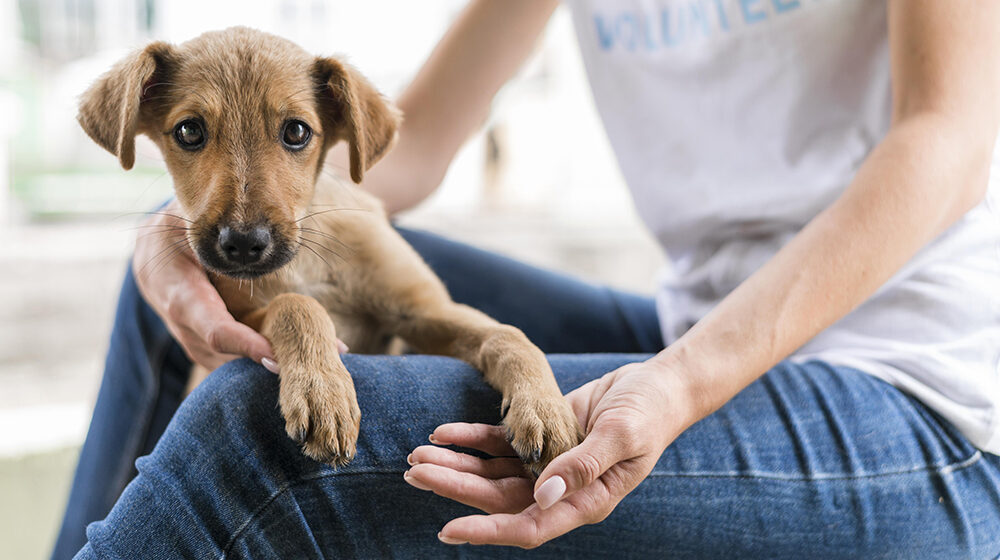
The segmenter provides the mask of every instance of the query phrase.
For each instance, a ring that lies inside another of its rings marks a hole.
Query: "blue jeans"
[[[140,299],[129,276],[123,290],[105,376],[54,557],[67,558],[81,545],[80,557],[142,558],[499,557],[548,557],[803,558],[993,558],[1000,555],[1000,458],[977,451],[954,429],[914,399],[864,373],[819,362],[779,364],[722,408],[683,433],[663,454],[650,476],[602,523],[578,529],[531,552],[497,547],[448,546],[437,542],[436,533],[446,521],[474,510],[404,484],[405,456],[439,424],[452,421],[498,422],[499,397],[470,366],[452,359],[426,356],[387,357],[347,355],[343,358],[355,381],[363,418],[356,460],[338,470],[306,459],[286,435],[276,406],[277,378],[249,360],[234,361],[214,372],[175,412],[189,365],[156,317]],[[651,300],[596,287],[420,232],[403,233],[447,284],[453,296],[521,329],[547,353],[561,388],[566,392],[619,366],[646,358],[661,347]]]

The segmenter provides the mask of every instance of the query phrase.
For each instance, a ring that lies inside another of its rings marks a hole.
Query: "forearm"
[[[867,299],[917,252],[981,200],[986,187],[995,132],[970,135],[970,127],[958,126],[947,118],[928,113],[899,122],[870,155],[845,193],[832,205],[811,221],[794,239],[681,338],[654,359],[672,366],[692,398],[694,421],[714,411],[760,375]]]
[[[502,85],[510,79],[531,53],[537,40],[558,4],[557,0],[474,0],[464,9],[395,104],[405,113],[396,146],[366,177],[364,187],[383,200],[390,213],[411,207],[425,198],[439,185],[456,153],[465,141],[485,120],[492,100]],[[339,149],[331,153],[330,166],[342,166],[347,154]]]

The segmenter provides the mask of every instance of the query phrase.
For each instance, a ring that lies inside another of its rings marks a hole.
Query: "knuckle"
[[[594,524],[602,522],[613,512],[614,508],[613,506],[602,506],[595,510],[588,521],[588,524]]]
[[[602,471],[600,459],[589,453],[581,453],[575,459],[575,469],[580,480],[580,487],[586,486],[598,478]]]
[[[174,323],[179,323],[183,316],[183,304],[180,298],[175,295],[177,294],[173,294],[168,296],[165,303],[164,308],[165,319]]]
[[[531,537],[519,544],[520,548],[528,550],[537,548],[543,544],[544,544],[545,540],[536,532]]]
[[[223,333],[221,328],[215,326],[208,331],[206,335],[205,342],[211,351],[217,353],[224,353],[224,348]]]

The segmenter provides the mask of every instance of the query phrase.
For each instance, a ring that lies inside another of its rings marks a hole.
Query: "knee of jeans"
[[[249,434],[262,434],[274,430],[284,433],[277,404],[279,382],[278,377],[251,360],[243,358],[225,364],[213,372],[186,398],[173,420],[183,432],[203,434],[207,432],[210,439],[225,436],[225,442],[237,441]]]

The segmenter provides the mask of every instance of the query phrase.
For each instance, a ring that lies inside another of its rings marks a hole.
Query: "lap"
[[[445,284],[455,301],[475,307],[501,322],[518,327],[546,353],[611,353],[658,352],[663,345],[654,302],[652,298],[588,283],[563,274],[532,266],[513,259],[424,232],[398,228],[399,232],[418,252]]]
[[[923,406],[884,383],[857,371],[816,363],[781,364],[712,415],[690,428],[664,453],[651,474],[602,524],[584,527],[529,553],[540,556],[640,557],[671,552],[673,557],[713,557],[740,553],[754,557],[980,557],[1000,552],[998,509],[998,460],[981,454]],[[436,532],[449,518],[474,513],[471,509],[415,489],[402,481],[406,455],[440,423],[453,421],[498,422],[499,398],[471,367],[452,359],[420,356],[378,357],[348,355],[344,359],[355,380],[363,418],[357,458],[339,471],[306,459],[286,436],[276,407],[277,378],[245,359],[216,371],[183,405],[151,456],[140,460],[139,473],[107,520],[88,529],[92,551],[132,546],[174,546],[174,555],[247,557],[398,556],[408,557],[471,554],[484,557],[522,556],[523,551],[495,548],[447,547],[436,542]],[[563,391],[568,391],[642,355],[549,356]]]

